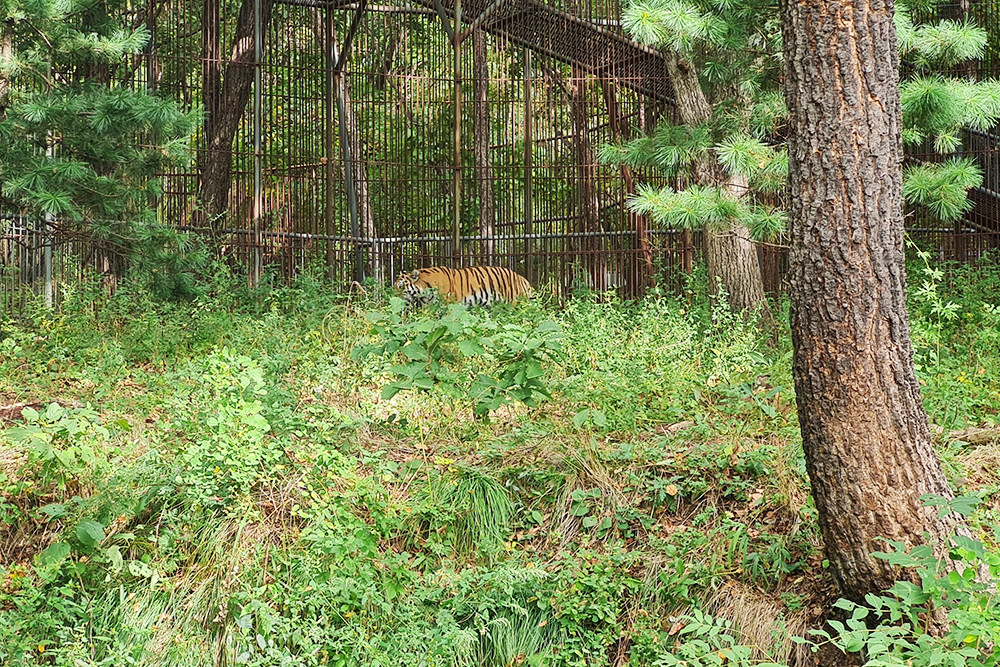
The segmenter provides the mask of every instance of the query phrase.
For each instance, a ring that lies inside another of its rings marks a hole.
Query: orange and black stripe
[[[524,277],[511,270],[501,267],[473,267],[455,270],[444,267],[432,267],[401,273],[394,286],[401,292],[403,299],[413,305],[424,305],[438,297],[447,302],[458,302],[468,305],[487,306],[497,301],[514,301],[523,296],[530,296],[532,292],[530,284]]]

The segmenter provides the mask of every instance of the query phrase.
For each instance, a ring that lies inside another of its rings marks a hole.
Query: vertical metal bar
[[[53,218],[51,214],[45,214],[43,225],[43,278],[44,282],[43,291],[45,305],[47,309],[52,309],[54,305],[53,261],[52,242],[52,235],[51,222]]]
[[[255,287],[259,284],[262,272],[262,130],[262,45],[261,4],[260,0],[254,0],[254,50],[255,54],[254,67],[254,111],[253,122],[254,144],[254,185],[252,223],[253,227],[253,262],[250,275],[250,284]]]
[[[524,129],[524,233],[529,236],[525,241],[525,267],[528,280],[533,281],[535,277],[531,260],[532,254],[532,243],[530,236],[533,232],[533,208],[532,177],[533,173],[532,118],[532,67],[531,52],[528,48],[524,48]]]
[[[344,178],[350,217],[355,259],[355,278],[360,284],[364,279],[364,273],[363,250],[360,241],[357,195],[354,181],[354,168],[351,151],[351,147],[346,115],[346,75],[343,70],[335,69],[337,64],[341,62],[333,32],[332,27],[328,33],[332,81],[335,91],[335,100],[338,119],[340,144],[344,168]]]
[[[335,74],[336,88],[336,100],[340,130],[340,139],[344,165],[345,186],[347,194],[355,256],[355,269],[356,279],[360,284],[364,279],[363,249],[360,240],[357,195],[354,180],[354,170],[346,121],[345,87],[346,83],[344,71],[340,71]]]
[[[149,33],[149,40],[144,49],[146,61],[146,87],[149,92],[155,93],[157,86],[155,62],[155,45],[156,35],[155,4],[155,0],[147,0],[146,7],[146,26]]]
[[[325,10],[326,44],[325,126],[324,138],[325,174],[325,218],[326,234],[332,237],[336,232],[334,225],[334,199],[333,192],[335,175],[333,155],[334,115],[335,111],[334,92],[336,84],[334,73],[334,69],[337,58],[334,32],[333,9],[328,5]],[[326,256],[328,279],[332,285],[336,280],[336,259],[334,241],[329,238],[326,242]]]
[[[44,302],[47,309],[53,309],[54,303],[52,236],[51,223],[54,217],[49,213],[45,213],[43,217],[42,236],[43,241],[42,250],[43,292]],[[51,142],[46,148],[46,156],[51,163],[54,159],[54,147]]]
[[[146,25],[149,35],[149,40],[144,49],[146,76],[146,89],[151,94],[155,94],[157,89],[157,83],[155,60],[156,54],[155,45],[156,39],[155,0],[146,0]],[[147,204],[152,211],[157,212],[157,199],[151,190],[147,196]],[[153,140],[154,144],[159,144],[159,139],[154,133]]]
[[[461,219],[461,190],[462,168],[461,141],[462,117],[462,82],[461,59],[461,42],[458,37],[462,10],[461,0],[455,0],[455,15],[453,36],[455,96],[453,189],[454,197],[453,224],[453,248],[454,264],[457,269],[461,264],[460,227]]]
[[[336,63],[335,70],[339,71],[343,69],[349,57],[353,41],[362,16],[367,6],[367,0],[361,0],[354,14],[344,41],[343,47]]]

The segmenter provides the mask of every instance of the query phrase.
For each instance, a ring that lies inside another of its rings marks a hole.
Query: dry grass
[[[1000,483],[1000,442],[971,448],[955,459],[962,464],[965,471],[968,484],[973,487],[990,486]]]
[[[793,643],[790,638],[794,636],[803,636],[807,628],[807,614],[803,611],[789,613],[767,596],[741,583],[730,581],[716,591],[709,603],[709,608],[715,616],[730,619],[739,634],[739,643],[753,648],[752,661],[768,660],[782,664],[804,664],[809,652],[808,648]]]
[[[24,464],[27,460],[27,453],[14,448],[6,448],[0,447],[0,473],[11,481],[17,481],[18,477],[18,471]]]

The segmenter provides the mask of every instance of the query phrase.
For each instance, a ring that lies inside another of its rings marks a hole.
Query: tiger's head
[[[418,268],[412,271],[404,271],[400,273],[394,284],[395,289],[399,291],[402,299],[409,305],[425,305],[434,300],[437,295],[437,290],[421,280],[421,272]]]

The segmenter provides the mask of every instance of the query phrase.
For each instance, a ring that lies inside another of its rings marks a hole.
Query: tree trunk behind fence
[[[205,148],[199,156],[198,170],[201,178],[200,192],[204,221],[216,231],[228,211],[233,167],[233,146],[236,132],[244,115],[253,90],[255,62],[254,33],[254,0],[243,0],[240,7],[232,48],[224,73],[212,59],[222,56],[218,46],[219,26],[217,0],[206,0],[205,19],[217,22],[205,26],[206,63],[203,72],[203,92],[207,114],[204,122]],[[259,0],[261,9],[262,35],[266,36],[275,0]]]
[[[367,162],[364,158],[367,154],[359,133],[357,121],[351,96],[349,78],[346,72],[335,78],[343,88],[343,95],[345,111],[345,123],[351,157],[351,164],[357,202],[359,234],[366,239],[377,239],[378,231],[371,209],[371,202],[369,194]],[[384,280],[382,258],[378,244],[372,244],[369,251],[370,263],[368,275],[379,281]],[[312,25],[317,45],[324,50],[326,29],[319,10],[310,9],[312,18]],[[335,53],[341,53],[340,45],[335,42]],[[328,94],[336,94],[333,90]]]
[[[720,287],[726,290],[729,307],[735,312],[742,313],[760,309],[765,319],[770,320],[771,316],[763,288],[763,281],[755,245],[749,238],[749,232],[743,224],[734,224],[728,229],[705,229],[706,258],[711,294],[716,294]],[[674,92],[676,113],[684,124],[694,126],[707,120],[712,114],[712,107],[705,95],[696,69],[673,51],[666,51],[665,58]],[[746,192],[746,182],[725,172],[713,157],[696,160],[694,167],[694,181],[702,185],[722,188],[736,199]]]
[[[8,19],[0,23],[0,61],[9,62],[13,55],[13,19]],[[0,71],[0,120],[5,117],[9,97],[10,75],[6,68]]]
[[[475,170],[479,201],[479,231],[481,236],[485,237],[483,248],[485,253],[483,263],[492,264],[494,260],[495,248],[495,201],[493,177],[493,168],[490,147],[490,110],[488,97],[490,81],[486,45],[485,32],[478,28],[472,32],[473,48],[474,109],[474,146]]]
[[[586,102],[586,74],[578,65],[572,65],[572,75],[568,88],[570,109],[572,121],[577,175],[577,193],[580,216],[580,224],[577,231],[595,235],[600,230],[599,205],[596,183],[596,160],[592,144],[589,137],[588,114]],[[603,269],[605,262],[599,236],[583,236],[577,246],[581,252],[584,267],[590,278],[590,288],[601,292],[607,287]]]
[[[635,233],[634,250],[637,254],[633,275],[629,276],[629,285],[631,296],[642,296],[648,286],[654,283],[655,270],[652,257],[652,251],[646,231],[647,217],[626,209],[627,214]],[[600,80],[603,95],[608,112],[610,125],[615,142],[629,139],[626,120],[622,118],[620,105],[617,98],[614,80],[602,76]],[[620,167],[620,172],[624,185],[624,194],[628,197],[635,195],[635,186],[631,168],[623,163]]]

